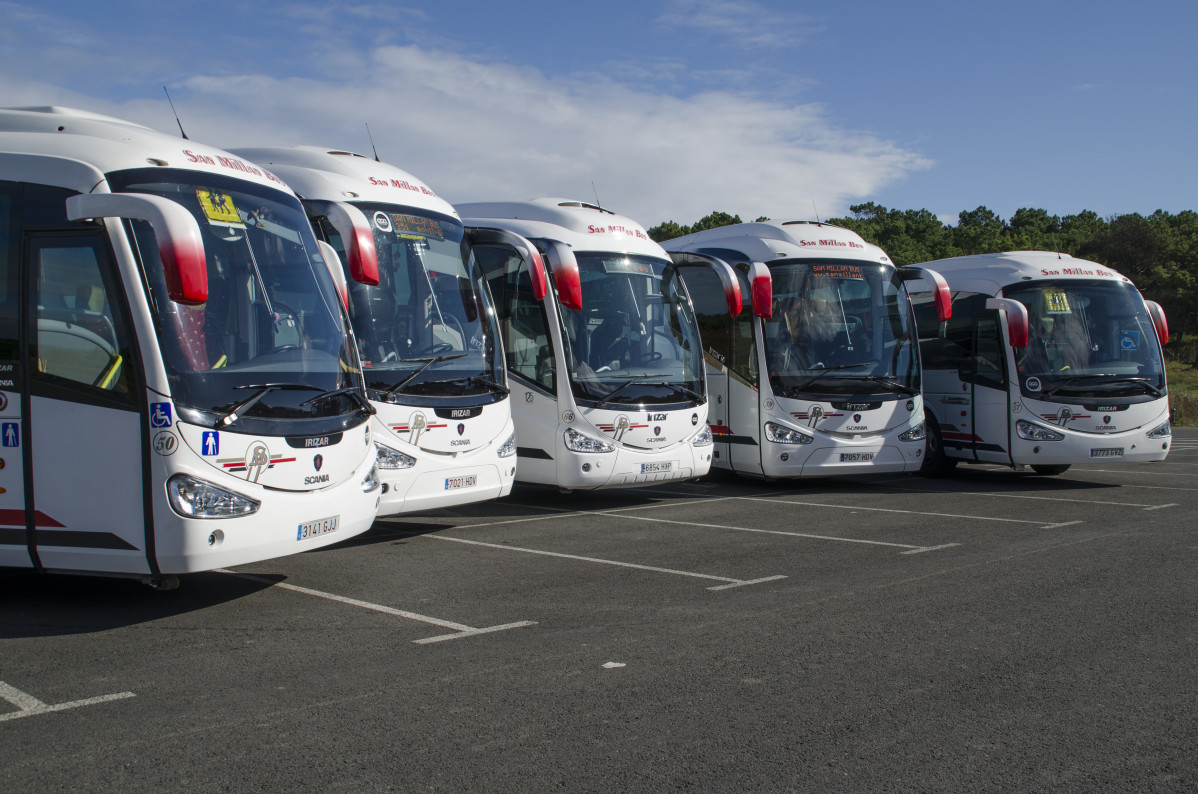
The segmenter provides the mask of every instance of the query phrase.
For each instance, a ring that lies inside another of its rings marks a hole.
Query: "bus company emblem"
[[[659,426],[655,426],[654,429],[654,435],[656,436],[660,436],[661,432],[661,427]]]
[[[862,418],[861,414],[858,413],[853,415],[853,422],[856,423],[860,423]]]
[[[382,232],[387,233],[393,230],[389,216],[384,212],[378,211],[373,214],[373,220],[376,227]]]
[[[273,468],[279,464],[295,462],[296,457],[283,457],[283,455],[271,455],[265,443],[261,441],[254,441],[248,448],[243,458],[217,458],[216,462],[225,471],[231,474],[240,474],[244,472],[245,479],[250,482],[257,482],[266,469]]]
[[[1059,410],[1058,415],[1059,425],[1063,427],[1067,424],[1069,420],[1073,418],[1073,415],[1071,409],[1067,407],[1063,407]]]
[[[323,455],[318,454],[313,457],[313,464],[316,471],[318,472],[321,470],[323,463]]]
[[[1028,391],[1039,392],[1042,388],[1040,379],[1036,377],[1028,377],[1025,382],[1025,386]]]
[[[457,426],[457,431],[460,436],[464,434],[465,428],[465,424],[460,422]]]
[[[269,468],[271,463],[269,450],[263,442],[256,442],[250,446],[245,456],[246,480],[252,482],[257,482],[265,469]]]
[[[1104,426],[1105,425],[1109,425],[1111,421],[1111,416],[1107,415],[1103,417]]]

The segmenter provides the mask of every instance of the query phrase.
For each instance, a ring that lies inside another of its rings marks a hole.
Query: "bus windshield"
[[[200,228],[207,259],[208,301],[199,307],[172,302],[152,227],[145,221],[126,221],[149,288],[166,372],[181,416],[191,409],[190,421],[246,432],[307,433],[333,429],[364,408],[357,362],[347,344],[348,328],[330,275],[299,202],[289,194],[243,180],[156,167],[109,174],[109,181],[115,191],[149,193],[167,197],[191,211]],[[320,418],[319,429],[310,425],[287,427],[289,422]]]
[[[503,352],[498,342],[497,319],[484,274],[464,239],[464,227],[456,219],[404,206],[362,202],[354,204],[371,222],[379,263],[379,286],[368,286],[349,280],[350,312],[371,397],[397,403],[427,402],[428,397],[472,396],[480,402],[492,402],[505,396]],[[343,243],[330,222],[319,220],[320,231],[340,253]]]
[[[886,264],[840,260],[808,260],[770,263],[775,307],[771,318],[763,318],[764,342],[771,386],[779,396],[887,394],[910,397],[920,392],[919,365],[917,341],[906,292],[894,268]]]
[[[706,401],[702,354],[697,324],[688,293],[671,261],[643,256],[601,252],[577,253],[584,308],[579,312],[559,306],[572,391],[581,405],[699,403]]]
[[[1059,280],[1020,284],[1004,289],[1004,296],[1021,302],[1029,312],[1029,339],[1027,347],[1015,352],[1021,389],[1026,396],[1036,399],[1098,397],[1162,396],[1165,388],[1165,373],[1155,332],[1140,295],[1133,285],[1124,282]]]

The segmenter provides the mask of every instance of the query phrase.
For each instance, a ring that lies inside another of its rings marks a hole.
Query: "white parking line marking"
[[[911,493],[923,494],[934,493],[938,495],[948,495],[975,496],[1061,502],[1100,505],[1104,505],[1139,508],[1146,510],[1154,510],[1178,505],[1174,503],[1159,505],[1152,505],[1122,502],[1070,499],[1059,497],[1050,497],[988,492],[965,492],[944,490],[928,491],[910,488],[900,488],[896,487],[889,490]]]
[[[321,598],[382,613],[429,624],[452,630],[452,634],[412,641],[417,644],[423,644],[536,625],[536,621],[523,621],[482,628],[478,628],[352,598],[274,580],[269,578],[218,568],[216,572],[229,574],[250,580],[266,583],[278,588]]]
[[[740,497],[748,501],[756,501],[779,502],[798,506],[821,507],[835,509],[870,511],[937,517],[964,519],[978,521],[989,521],[1011,523],[1031,524],[1044,527],[1044,522],[1024,519],[1016,519],[999,517],[938,513],[887,508],[872,507],[803,502],[781,499],[754,497]],[[1048,526],[1061,526],[1054,524]]]
[[[744,580],[720,576],[604,559],[498,544],[440,535],[432,534],[428,538],[498,549],[593,563],[694,578],[725,582],[725,585],[709,587],[708,590],[720,590],[743,586],[786,578],[783,574],[752,580]]]
[[[0,714],[0,721],[8,721],[36,715],[62,711],[112,701],[136,697],[133,692],[125,692],[106,695],[58,704],[50,705],[0,680],[0,697],[17,707],[18,711],[4,714]]]
[[[774,530],[727,525],[711,524],[690,521],[655,518],[644,516],[627,516],[629,519],[662,523],[763,534],[777,535],[809,539],[889,547],[910,550],[926,548],[909,544],[821,535],[781,530]],[[591,515],[601,515],[599,512]]]
[[[1040,529],[1052,529],[1074,525],[1084,523],[1080,520],[1075,520],[1073,521],[1063,522],[1044,525]]]
[[[1191,473],[1175,473],[1159,471],[1154,467],[1152,471],[1144,470],[1138,470],[1131,468],[1120,470],[1110,470],[1096,469],[1087,467],[1078,469],[1078,473],[1089,473],[1093,472],[1098,473],[1127,474],[1141,474],[1157,476],[1164,476],[1187,477],[1192,478],[1195,476]]]

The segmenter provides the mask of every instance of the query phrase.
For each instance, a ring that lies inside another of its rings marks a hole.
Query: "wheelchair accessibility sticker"
[[[150,423],[152,428],[169,428],[172,424],[172,408],[170,403],[151,403],[150,418]]]
[[[1120,336],[1120,349],[1126,351],[1137,350],[1139,346],[1140,336],[1140,332],[1135,330],[1123,330]]]

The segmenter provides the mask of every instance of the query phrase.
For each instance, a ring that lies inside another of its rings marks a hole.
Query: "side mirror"
[[[543,300],[548,293],[548,273],[543,259],[534,245],[524,237],[506,230],[487,227],[470,227],[465,231],[472,245],[496,244],[509,246],[517,251],[527,263],[534,297],[538,301]]]
[[[772,278],[768,267],[762,262],[755,261],[750,263],[749,272],[749,279],[751,288],[753,311],[755,316],[767,319],[772,317],[773,304],[772,289]]]
[[[742,297],[739,280],[734,269],[723,260],[709,255],[686,252],[669,252],[672,261],[677,265],[708,267],[716,273],[720,280],[723,287],[730,317],[738,316],[743,308]]]
[[[353,205],[342,202],[310,201],[304,203],[309,215],[322,215],[327,217],[342,239],[350,275],[356,282],[369,286],[377,286],[379,282],[379,272],[378,257],[371,225],[363,212]]]
[[[318,240],[318,245],[337,290],[347,311],[349,307],[348,285],[337,253],[333,246],[322,240]]]
[[[564,307],[580,312],[583,307],[580,275],[576,258],[568,245],[554,240],[546,240],[546,250],[559,300]]]
[[[1023,304],[1012,299],[994,298],[988,298],[985,305],[987,309],[996,309],[1005,313],[1007,320],[1009,342],[1012,348],[1022,349],[1027,347],[1029,338],[1029,320],[1027,311]]]
[[[942,323],[951,318],[952,312],[952,302],[951,291],[945,279],[937,272],[928,268],[917,266],[905,266],[899,269],[900,278],[906,281],[921,279],[925,279],[933,283],[933,294],[937,312],[938,321]]]
[[[1157,334],[1160,344],[1163,345],[1169,343],[1169,335],[1167,323],[1164,311],[1160,304],[1154,301],[1146,300],[1145,304]]]
[[[149,194],[115,193],[94,193],[71,196],[66,202],[67,219],[74,221],[96,218],[118,217],[147,221],[154,230],[171,300],[184,305],[199,305],[207,302],[208,292],[206,256],[199,226],[193,215],[181,205],[165,197]]]

